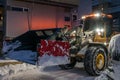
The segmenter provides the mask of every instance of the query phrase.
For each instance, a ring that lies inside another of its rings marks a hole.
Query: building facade
[[[72,13],[72,9],[77,8],[79,3],[79,0],[46,0],[0,0],[0,48],[2,47],[2,43],[6,38],[10,38],[10,39],[18,36],[28,31],[29,30],[37,30],[46,29],[57,28],[61,28],[65,26],[72,26],[72,22],[74,22],[74,18],[76,18],[77,17],[73,14]]]
[[[113,18],[113,27],[116,28],[116,31],[120,32],[120,0],[92,0],[92,11],[95,12],[103,12],[108,14],[112,14]]]
[[[72,22],[74,17],[76,18],[76,17],[71,11],[78,6],[79,0],[70,1],[70,0],[37,0],[0,0],[0,31],[3,31],[4,35],[4,36],[11,37],[15,37],[22,34],[27,31],[30,30],[51,29],[49,28],[60,28],[66,26],[72,26]]]

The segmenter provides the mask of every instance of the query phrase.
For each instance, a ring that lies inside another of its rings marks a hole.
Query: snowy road
[[[83,68],[84,67],[80,67],[76,66],[74,69],[68,70],[62,70],[57,66],[52,66],[50,67],[42,67],[41,69],[41,67],[37,69],[24,71],[25,72],[20,72],[16,74],[9,76],[9,79],[7,80],[94,80],[94,77],[88,75]]]

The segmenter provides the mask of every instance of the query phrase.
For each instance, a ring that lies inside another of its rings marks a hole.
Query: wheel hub
[[[104,66],[104,62],[105,64],[104,60],[105,61],[104,55],[100,53],[99,53],[96,58],[96,66],[98,69],[102,69]]]

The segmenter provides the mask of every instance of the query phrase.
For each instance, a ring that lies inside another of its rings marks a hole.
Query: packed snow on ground
[[[38,65],[43,66],[57,65],[62,64],[66,64],[70,63],[69,59],[68,58],[70,57],[66,56],[56,56],[44,54],[43,56],[38,58]]]

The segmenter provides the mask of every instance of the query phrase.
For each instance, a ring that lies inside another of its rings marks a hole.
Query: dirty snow
[[[62,70],[57,66],[51,66],[45,67],[29,65],[30,64],[22,63],[24,64],[13,65],[5,66],[0,68],[0,69],[2,73],[0,76],[0,80],[94,80],[94,77],[93,76],[89,76],[84,70],[81,70],[77,68],[69,70]]]
[[[11,64],[11,65],[2,66],[2,67],[0,67],[0,80],[2,80],[2,79],[4,80],[7,80],[7,79],[3,79],[3,78],[8,78],[11,75],[17,74],[18,72],[26,71],[26,70],[33,70],[33,69],[36,69],[36,66],[33,65],[27,64],[26,63],[22,63],[22,64],[16,64],[16,65],[13,65]],[[8,80],[9,80],[9,79]]]

